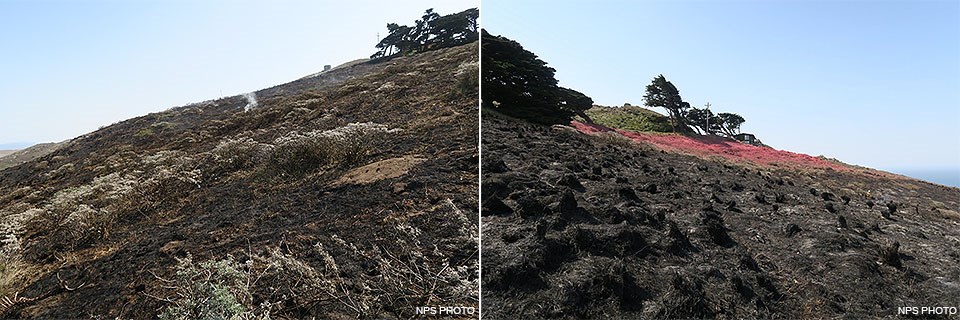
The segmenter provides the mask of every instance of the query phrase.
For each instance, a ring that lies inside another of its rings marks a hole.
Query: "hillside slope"
[[[638,106],[626,105],[619,107],[596,106],[596,105],[584,112],[596,123],[608,127],[634,131],[669,132],[673,131],[669,118],[654,111]]]
[[[15,166],[35,159],[41,157],[50,153],[61,147],[67,143],[65,140],[64,142],[54,143],[41,143],[19,150],[9,151],[0,151],[0,170]]]
[[[915,181],[817,167],[759,165],[656,149],[654,144],[640,145],[614,132],[583,133],[571,127],[534,125],[483,110],[483,162],[482,166],[483,300],[485,314],[494,319],[595,318],[777,318],[781,319],[895,316],[899,306],[958,306],[960,300],[960,189]]]
[[[0,253],[0,295],[9,299],[0,308],[3,318],[157,318],[243,317],[302,318],[410,317],[417,306],[477,306],[476,190],[478,153],[477,100],[476,75],[479,49],[476,43],[394,59],[379,63],[359,63],[256,92],[256,106],[241,96],[189,105],[124,121],[78,138],[50,154],[0,172],[0,231],[4,236]]]

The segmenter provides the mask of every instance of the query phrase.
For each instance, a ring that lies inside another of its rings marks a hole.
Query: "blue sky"
[[[287,82],[321,70],[325,64],[335,65],[374,54],[377,34],[386,35],[386,23],[413,24],[429,7],[444,15],[479,6],[478,0],[332,1],[152,1],[84,1],[0,0],[0,73],[0,143],[61,141],[93,131],[102,126],[137,116],[195,102],[248,92]]]
[[[960,1],[530,1],[484,0],[481,12],[484,29],[514,39],[556,68],[560,85],[578,89],[602,105],[642,104],[644,89],[654,76],[662,73],[678,87],[686,101],[701,107],[709,101],[714,112],[735,112],[747,118],[742,131],[755,133],[766,143],[780,149],[831,157],[850,163],[883,169],[960,167]]]

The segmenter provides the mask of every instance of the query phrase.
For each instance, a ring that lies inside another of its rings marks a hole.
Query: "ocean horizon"
[[[890,172],[938,184],[960,188],[960,167],[956,168],[905,168],[885,170]]]

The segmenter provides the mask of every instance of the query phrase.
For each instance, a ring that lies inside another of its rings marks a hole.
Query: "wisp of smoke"
[[[248,103],[244,108],[245,111],[248,111],[257,107],[258,105],[256,95],[254,92],[250,92],[243,95],[246,99],[247,99]]]

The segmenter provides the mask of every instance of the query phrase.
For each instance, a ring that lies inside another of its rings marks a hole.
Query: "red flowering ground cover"
[[[574,121],[570,124],[583,133],[592,133],[608,131],[614,131],[637,142],[646,142],[666,151],[685,153],[700,156],[719,156],[736,162],[744,161],[760,165],[773,165],[784,167],[832,169],[840,171],[860,171],[853,167],[809,155],[740,143],[726,138],[715,136],[687,136],[676,134],[648,133],[635,132],[610,128],[598,125],[588,124]]]

